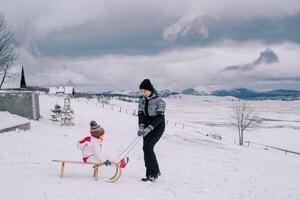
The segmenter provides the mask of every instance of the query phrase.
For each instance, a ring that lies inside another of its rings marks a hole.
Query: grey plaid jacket
[[[154,93],[151,97],[147,98],[142,96],[139,99],[138,111],[139,121],[139,125],[143,124],[145,126],[151,125],[154,128],[164,121],[164,116],[165,112],[166,104],[162,97],[161,97]]]

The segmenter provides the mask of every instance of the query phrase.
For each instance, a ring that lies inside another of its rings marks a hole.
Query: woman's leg
[[[156,156],[154,151],[154,147],[161,137],[164,131],[164,123],[163,126],[160,126],[155,129],[151,132],[145,137],[144,136],[143,144],[144,158],[146,169],[146,175],[147,177],[151,175],[152,176],[156,177],[160,171]]]

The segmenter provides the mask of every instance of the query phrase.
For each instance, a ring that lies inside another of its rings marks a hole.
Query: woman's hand
[[[144,131],[138,132],[138,136],[143,136],[144,137],[151,132],[154,128],[154,127],[150,125],[144,129],[142,130]]]
[[[142,136],[144,131],[144,124],[140,124],[139,127],[138,133],[137,134],[138,136]]]

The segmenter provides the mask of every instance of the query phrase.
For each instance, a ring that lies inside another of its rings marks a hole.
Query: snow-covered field
[[[238,140],[238,133],[237,128],[232,125],[233,120],[232,119],[233,114],[232,107],[237,104],[237,99],[231,97],[197,96],[181,95],[167,98],[167,118],[170,123],[170,126],[175,126],[175,122],[178,128],[183,127],[182,124],[185,124],[185,128],[193,127],[192,129],[200,132],[216,134],[221,136],[225,139],[231,140],[233,142]],[[258,117],[263,119],[262,123],[258,124],[246,131],[245,136],[245,141],[252,141],[260,144],[264,144],[300,152],[300,101],[290,101],[266,100],[264,101],[249,101],[249,106],[253,108]],[[127,108],[130,110],[136,109],[136,105],[132,103],[121,103],[116,100],[116,106]]]
[[[226,141],[217,141],[196,133],[200,130],[212,131],[229,138],[235,138],[235,129],[227,124],[232,102],[230,98],[196,97],[184,96],[180,98],[167,99],[168,106],[167,111],[168,126],[164,135],[156,148],[157,155],[160,162],[162,175],[156,183],[143,183],[139,180],[144,174],[143,156],[140,142],[130,155],[130,162],[123,172],[121,179],[113,184],[93,180],[91,167],[78,165],[66,165],[65,178],[59,178],[59,165],[50,161],[54,159],[80,160],[81,156],[76,147],[76,141],[89,134],[89,121],[93,119],[98,121],[106,130],[106,136],[103,147],[105,153],[114,158],[136,137],[137,125],[137,117],[129,114],[138,105],[114,100],[114,110],[109,106],[96,105],[96,100],[72,99],[71,104],[75,112],[75,127],[62,127],[49,120],[50,110],[56,103],[63,104],[63,98],[40,95],[42,118],[38,121],[31,121],[31,130],[24,132],[12,132],[0,134],[0,172],[1,176],[0,199],[29,199],[33,200],[44,199],[62,199],[66,200],[83,199],[176,199],[243,200],[247,199],[276,200],[300,200],[300,156],[274,151],[266,151],[262,149],[241,147]],[[246,140],[251,140],[300,151],[299,138],[299,123],[300,105],[299,101],[290,102],[272,101],[253,102],[258,109],[262,117],[272,119],[250,130],[247,134]],[[180,122],[193,126],[183,128],[178,125],[174,126],[173,122]],[[103,169],[102,176],[110,173],[109,169]],[[119,107],[123,108],[121,113],[117,111]]]

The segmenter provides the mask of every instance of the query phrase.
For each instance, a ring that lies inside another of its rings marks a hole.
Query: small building
[[[58,86],[56,87],[50,87],[49,90],[48,94],[51,95],[73,95],[75,94],[75,90],[73,86]]]
[[[70,95],[74,95],[75,91],[73,86],[66,86],[64,90],[64,94]]]
[[[65,90],[66,89],[62,86],[58,86],[58,88],[56,94],[64,94]]]
[[[50,87],[49,90],[48,94],[50,95],[54,95],[57,94],[57,89],[59,88],[55,87]]]
[[[4,90],[18,90],[25,89],[26,87],[25,75],[23,66],[22,65],[19,65],[15,66],[11,66],[8,70],[4,79],[3,85],[2,85],[1,89]],[[3,73],[2,76],[0,76],[2,79]]]

